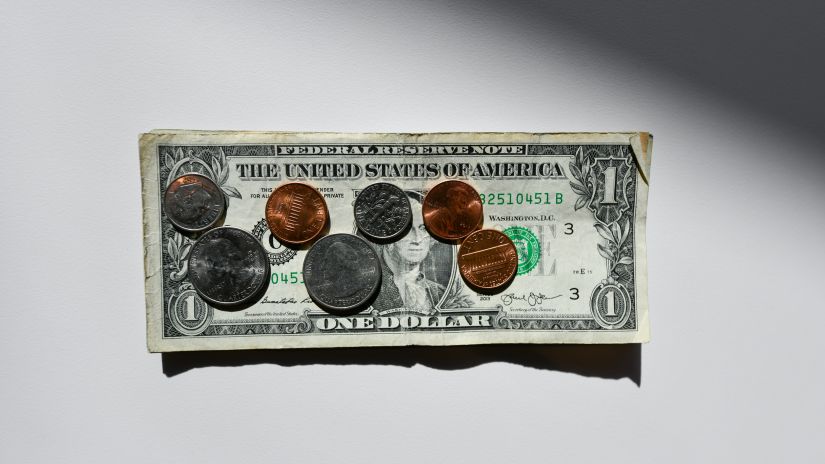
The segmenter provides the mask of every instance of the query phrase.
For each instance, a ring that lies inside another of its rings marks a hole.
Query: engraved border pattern
[[[158,144],[157,151],[159,189],[168,184],[173,171],[180,171],[181,161],[187,159],[205,168],[192,170],[213,178],[223,190],[226,196],[240,199],[241,195],[232,186],[223,186],[228,176],[227,156],[276,156],[277,145],[235,145],[227,146]],[[170,319],[168,308],[164,305],[162,338],[177,338],[187,336],[238,336],[284,334],[313,334],[313,325],[308,310],[296,320],[263,322],[255,324],[226,321],[217,324],[213,322],[197,335],[185,335],[176,330]],[[638,324],[636,306],[635,232],[634,228],[637,204],[636,197],[638,189],[637,167],[631,163],[632,189],[624,191],[631,208],[627,213],[629,230],[620,227],[618,236],[625,235],[630,262],[621,262],[621,256],[615,258],[614,268],[619,265],[615,280],[624,284],[630,296],[631,304],[627,321],[621,328],[614,328],[609,330],[637,330]],[[160,247],[163,282],[161,289],[161,301],[168,301],[176,295],[175,280],[186,282],[186,269],[181,269],[181,255],[185,247],[191,249],[191,241],[184,237],[176,237],[177,232],[165,218],[164,208],[159,208],[161,230]],[[500,309],[490,329],[593,331],[608,330],[597,323],[596,319],[570,318],[547,319],[533,318],[508,318]],[[527,155],[554,155],[569,156],[575,159],[582,152],[582,160],[591,160],[596,157],[632,156],[628,145],[605,144],[577,145],[533,145],[527,144]],[[174,258],[168,250],[171,245],[178,248],[178,257]],[[446,143],[434,144],[403,144],[408,145],[450,145]],[[577,192],[581,195],[593,196],[593,192]],[[179,279],[173,279],[171,274],[175,274]]]

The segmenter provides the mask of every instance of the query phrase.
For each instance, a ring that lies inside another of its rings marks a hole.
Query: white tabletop
[[[0,328],[0,394],[0,462],[383,462],[822,462],[825,407],[823,272],[825,221],[823,169],[823,49],[816,3],[789,8],[747,2],[670,5],[587,0],[566,5],[537,1],[320,2],[91,2],[57,5],[5,1],[0,10],[0,213]],[[159,355],[146,353],[137,136],[153,128],[350,131],[650,131],[655,135],[648,222],[651,342],[645,346],[563,348],[551,347],[229,354]]]

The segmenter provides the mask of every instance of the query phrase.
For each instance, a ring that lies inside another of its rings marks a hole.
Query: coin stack
[[[483,218],[483,209],[481,199],[477,191],[465,182],[450,180],[436,185],[426,195],[422,210],[426,227],[436,237],[449,241],[461,240],[458,255],[458,263],[460,272],[465,281],[478,291],[488,293],[498,291],[507,285],[515,275],[518,263],[517,251],[511,239],[501,232],[491,229],[481,229]]]
[[[174,227],[184,234],[197,239],[189,252],[188,265],[189,281],[202,299],[217,308],[227,310],[243,309],[255,303],[262,296],[269,284],[270,266],[265,252],[256,239],[246,231],[232,227],[218,227],[226,213],[227,205],[224,193],[210,178],[199,174],[191,173],[179,176],[171,182],[164,195],[163,207],[167,217]]]
[[[223,217],[226,211],[226,204],[224,196],[219,187],[208,177],[192,173],[183,175],[173,180],[166,189],[163,199],[165,212],[170,222],[178,229],[185,233],[196,233],[205,231],[215,226]]]
[[[515,275],[518,262],[516,248],[506,235],[496,230],[482,228],[483,210],[481,198],[473,187],[463,181],[450,180],[434,185],[421,202],[421,215],[415,215],[407,192],[392,184],[382,182],[371,184],[358,193],[353,208],[355,222],[360,234],[376,244],[390,243],[409,234],[427,233],[447,243],[459,243],[458,264],[463,279],[475,290],[484,293],[499,291],[508,285]],[[324,236],[329,229],[329,213],[325,200],[318,190],[307,184],[291,182],[278,187],[269,195],[265,211],[266,222],[273,236],[285,246],[308,249],[303,264],[304,282],[309,295],[318,306],[333,315],[349,315],[363,310],[376,296],[381,286],[381,262],[373,246],[365,239],[353,234],[333,234]],[[197,239],[190,252],[188,266],[190,281],[203,300],[219,309],[229,310],[245,308],[259,300],[268,288],[270,268],[266,253],[257,239],[246,231],[220,225],[227,211],[227,201],[221,189],[208,177],[198,174],[184,174],[171,182],[164,195],[164,211],[171,224],[181,232]]]

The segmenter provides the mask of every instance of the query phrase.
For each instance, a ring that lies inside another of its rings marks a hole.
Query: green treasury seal
[[[518,263],[517,274],[520,275],[526,274],[532,270],[538,263],[541,252],[541,246],[535,234],[530,230],[523,227],[514,226],[508,228],[503,231],[513,242],[516,248],[518,255]]]

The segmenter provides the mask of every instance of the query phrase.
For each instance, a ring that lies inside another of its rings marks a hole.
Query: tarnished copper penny
[[[477,288],[488,290],[494,290],[507,284],[516,272],[518,264],[518,256],[516,248],[510,238],[503,233],[493,229],[483,229],[470,234],[462,243],[458,252],[458,263],[461,274],[466,281]]]
[[[289,244],[296,245],[308,242],[316,238],[324,229],[328,220],[328,210],[323,196],[315,189],[306,184],[298,183],[287,183],[279,187],[272,192],[267,202],[265,214],[270,231],[279,241]]]
[[[185,232],[201,232],[216,226],[225,213],[226,205],[224,194],[218,186],[209,178],[199,174],[192,173],[182,175],[171,181],[164,194],[163,200],[164,210],[169,221],[177,228]]]
[[[447,240],[455,240],[466,236],[478,228],[482,222],[483,214],[481,199],[477,191],[468,184],[460,181],[452,180],[437,184],[426,194],[422,207],[423,221],[429,232],[437,237]]]

